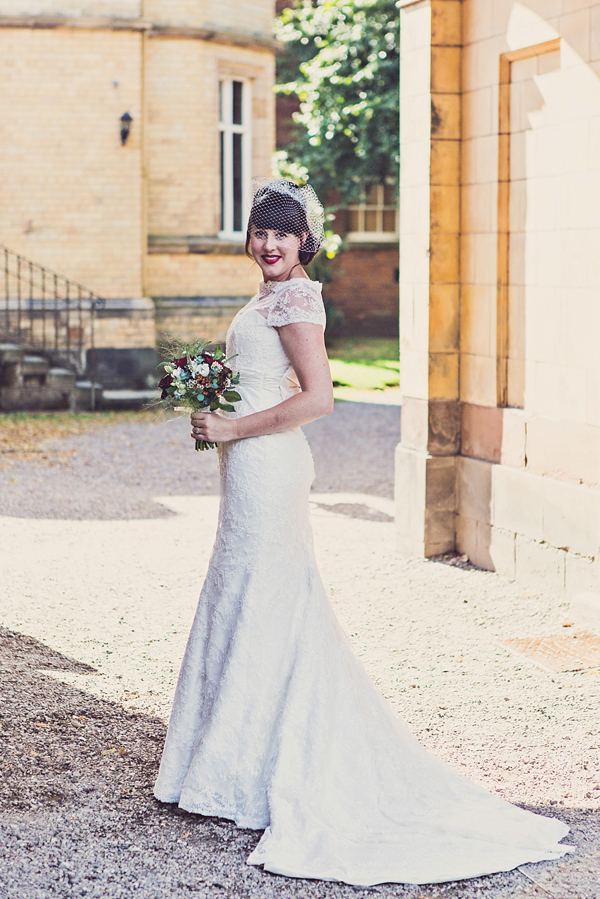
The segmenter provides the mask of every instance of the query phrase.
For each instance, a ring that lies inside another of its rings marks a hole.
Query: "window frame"
[[[397,243],[399,236],[399,226],[398,207],[397,203],[393,205],[385,203],[384,184],[369,185],[376,188],[378,194],[376,203],[367,202],[366,185],[364,191],[364,201],[346,206],[346,213],[354,212],[358,214],[359,224],[363,224],[363,230],[347,230],[345,239],[350,243],[355,242],[366,243],[370,242],[389,243]],[[393,209],[395,213],[395,231],[383,230],[383,213]],[[379,230],[364,230],[366,212],[375,212],[378,219]],[[349,225],[349,214],[346,221]]]
[[[220,75],[218,89],[218,126],[219,142],[218,146],[219,192],[219,238],[229,240],[238,240],[244,237],[245,233],[244,225],[251,180],[252,142],[252,111],[251,80],[243,76],[233,75]],[[241,135],[241,220],[239,229],[235,229],[234,150],[234,135]],[[242,84],[241,123],[235,124],[233,120],[233,86],[235,82]]]

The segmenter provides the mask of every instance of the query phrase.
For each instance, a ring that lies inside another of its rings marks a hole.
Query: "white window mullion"
[[[223,157],[224,167],[224,180],[223,191],[224,213],[224,229],[226,233],[232,232],[233,206],[233,183],[231,174],[233,166],[233,147],[232,134],[230,128],[224,132],[224,153]]]
[[[232,82],[224,79],[221,83],[222,98],[221,121],[220,131],[223,135],[222,184],[223,222],[223,234],[229,234],[232,229],[232,180],[231,176],[232,166],[231,112],[232,106]]]
[[[242,208],[244,221],[247,221],[250,209],[251,202],[250,189],[252,174],[252,107],[251,84],[250,80],[244,83],[243,108],[243,120],[245,127],[245,135],[243,141],[243,152],[242,156],[243,178]]]
[[[251,106],[250,83],[240,78],[234,78],[221,80],[221,110],[219,128],[223,145],[221,180],[221,219],[222,225],[220,236],[227,239],[238,238],[243,234],[243,224],[247,210],[251,169]],[[239,134],[241,141],[239,165],[241,177],[241,212],[242,222],[235,221],[236,195],[234,189],[235,173],[234,144]],[[234,123],[233,118],[234,82],[241,83],[241,123]]]

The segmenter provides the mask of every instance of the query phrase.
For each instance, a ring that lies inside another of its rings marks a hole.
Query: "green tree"
[[[282,93],[295,94],[300,102],[300,110],[294,116],[296,125],[294,138],[285,151],[278,154],[280,173],[294,177],[309,172],[311,183],[322,196],[331,196],[332,187],[339,198],[339,205],[345,205],[359,197],[362,184],[387,180],[397,183],[398,162],[399,96],[398,8],[396,0],[296,0],[295,5],[283,11],[276,24],[276,35],[286,46],[278,61],[277,90]]]

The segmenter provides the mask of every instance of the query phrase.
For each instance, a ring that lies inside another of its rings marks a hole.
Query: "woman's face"
[[[299,250],[306,235],[302,239],[296,235],[279,230],[259,228],[252,224],[250,232],[250,245],[251,253],[261,269],[265,280],[285,280],[299,273]]]

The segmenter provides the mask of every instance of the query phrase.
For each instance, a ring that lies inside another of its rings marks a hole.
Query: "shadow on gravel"
[[[158,719],[126,711],[117,704],[100,700],[59,681],[60,672],[89,674],[93,669],[58,653],[30,637],[0,628],[0,674],[2,685],[0,719],[3,755],[0,783],[0,895],[5,899],[49,899],[53,897],[79,897],[174,899],[181,897],[255,897],[259,899],[282,897],[345,899],[358,893],[409,899],[525,899],[595,897],[594,853],[597,849],[598,814],[561,811],[561,816],[581,832],[575,836],[582,849],[578,856],[547,865],[529,866],[526,872],[544,887],[538,887],[525,874],[515,872],[458,883],[426,887],[387,885],[361,890],[345,885],[278,877],[244,864],[260,834],[236,828],[231,822],[189,814],[156,802],[151,794],[166,728]]]
[[[370,508],[361,503],[336,503],[332,504],[318,503],[313,503],[318,507],[326,511],[344,515],[352,518],[366,520],[392,523],[395,519],[386,513]]]

